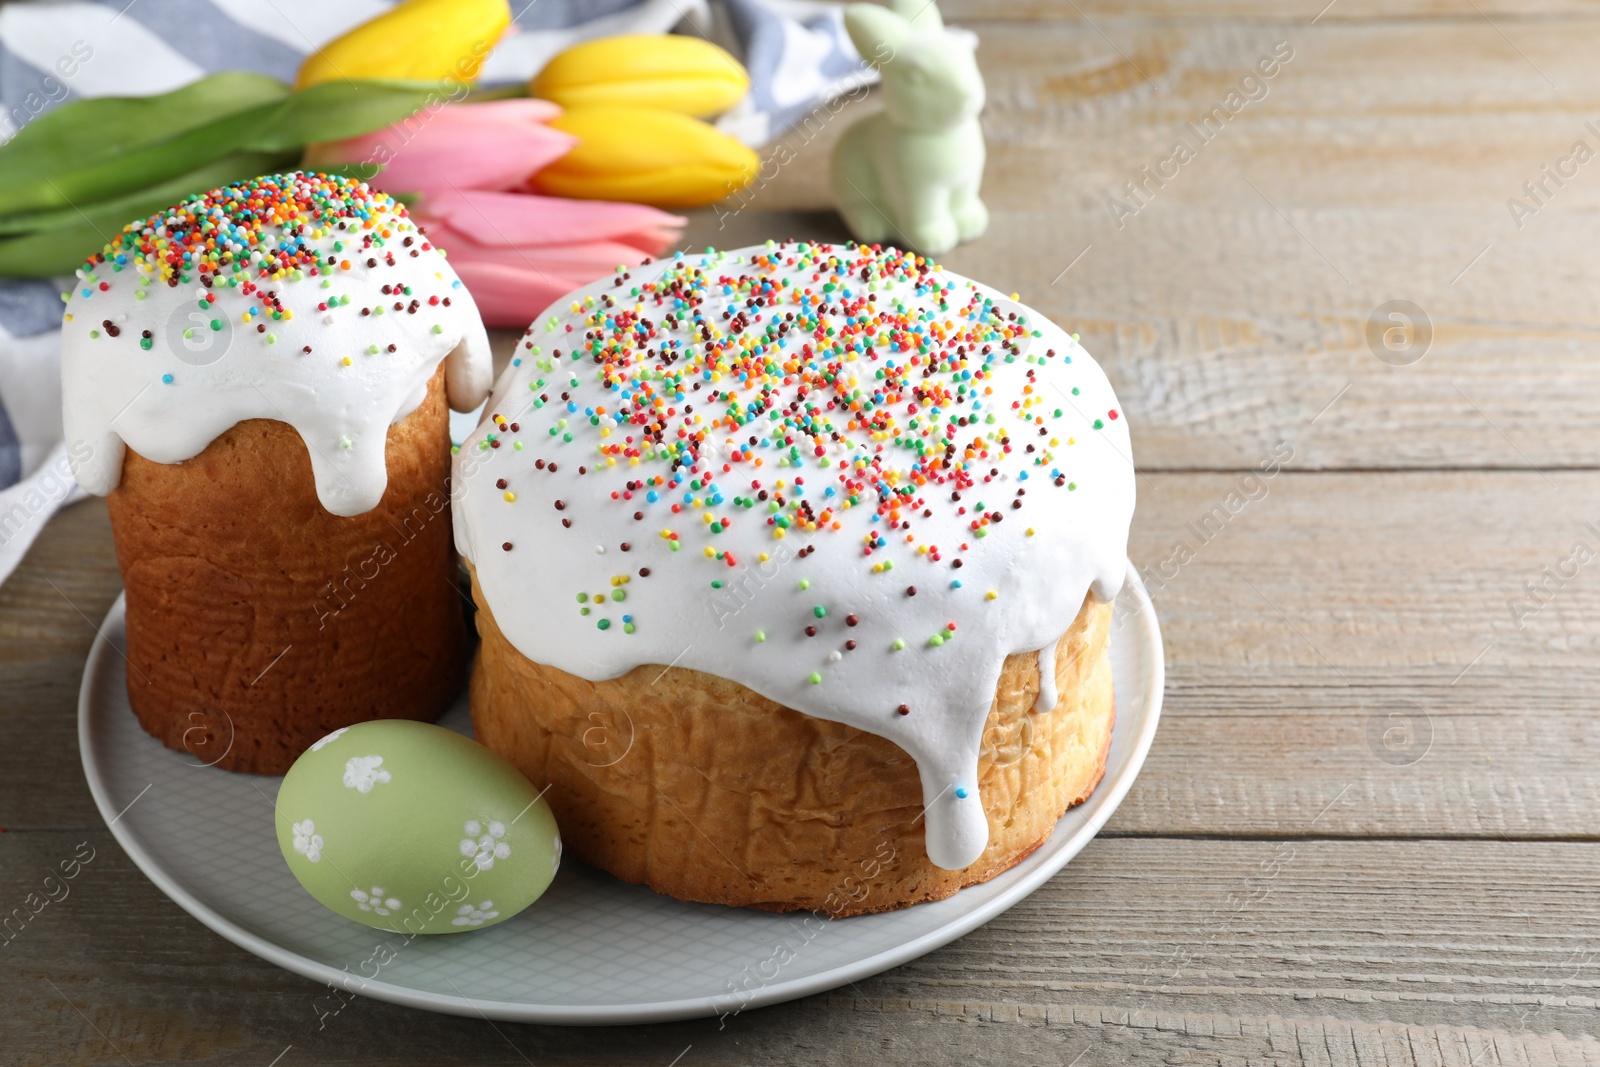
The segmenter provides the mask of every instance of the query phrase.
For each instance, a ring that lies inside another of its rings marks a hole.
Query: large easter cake
[[[846,916],[940,898],[1007,869],[1041,844],[1065,809],[1087,798],[1103,775],[1115,710],[1107,645],[1135,494],[1128,431],[1104,373],[1071,336],[1014,300],[902,251],[770,241],[765,247],[682,256],[618,273],[574,292],[530,326],[455,463],[456,539],[472,570],[481,644],[470,689],[476,735],[547,791],[570,852],[623,878],[684,899]]]

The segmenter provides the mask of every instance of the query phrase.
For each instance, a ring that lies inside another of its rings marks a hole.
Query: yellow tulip
[[[750,85],[747,72],[729,52],[705,40],[679,35],[622,35],[579,43],[554,56],[532,81],[529,94],[569,108],[614,105],[649,107],[705,118],[726,111],[743,97]]]
[[[678,207],[696,206],[714,202],[741,189],[754,179],[761,161],[753,150],[702,121],[674,112],[635,107],[574,107],[549,122],[552,127],[578,137],[578,144],[570,152],[538,171],[529,183],[537,192],[570,198],[627,201]]]
[[[406,0],[388,11],[360,25],[309,55],[297,73],[296,88],[342,79],[472,80],[512,19],[508,0]]]

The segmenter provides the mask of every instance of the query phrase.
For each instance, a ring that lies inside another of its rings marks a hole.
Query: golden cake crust
[[[335,728],[375,718],[435,719],[460,688],[466,651],[464,623],[450,528],[448,415],[442,368],[431,379],[424,403],[387,431],[388,488],[374,510],[350,518],[331,515],[318,501],[306,444],[294,429],[276,420],[254,419],[234,425],[189,461],[165,465],[127,451],[120,484],[107,498],[125,588],[129,701],[145,729],[169,747],[189,752],[197,762],[262,774],[282,774],[310,744]]]
[[[839,917],[893,909],[944,897],[1003,872],[1041,846],[1064,811],[1088,797],[1103,777],[1115,715],[1108,645],[1111,605],[1088,599],[1057,650],[1058,705],[1048,714],[1031,710],[1040,687],[1037,654],[1008,656],[985,728],[978,782],[991,836],[978,862],[954,872],[933,866],[925,854],[920,780],[912,758],[887,739],[784,707],[735,682],[698,671],[650,664],[598,684],[535,662],[508,643],[489,610],[473,576],[481,641],[469,689],[477,739],[513,763],[546,792],[570,853],[623,879],[681,899],[780,911],[809,910]]]

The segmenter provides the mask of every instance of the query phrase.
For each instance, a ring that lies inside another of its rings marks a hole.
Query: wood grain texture
[[[1594,0],[1543,0],[1535,5],[1514,0],[1337,0],[1333,3],[1322,0],[1068,0],[941,0],[940,8],[947,22],[960,23],[1007,21],[1034,23],[1083,22],[1114,25],[1119,21],[1151,20],[1164,23],[1256,21],[1303,25],[1313,22],[1372,22],[1430,20],[1492,21],[1496,24],[1562,20],[1596,13]]]
[[[1600,31],[1600,12],[1500,26],[1482,17],[1293,27],[1214,17],[1065,20],[1047,25],[975,21],[990,97],[985,119],[990,155],[983,194],[993,216],[989,237],[944,256],[947,266],[1013,292],[1074,331],[1105,365],[1130,415],[1136,456],[1144,469],[1237,468],[1285,437],[1298,441],[1306,468],[1600,466],[1600,439],[1589,431],[1600,383],[1588,370],[1600,357],[1600,322],[1588,262],[1600,234],[1600,177],[1585,164],[1558,188],[1542,175],[1582,141],[1600,154],[1600,73],[1571,43]],[[692,246],[731,245],[794,233],[836,239],[843,235],[827,208],[826,160],[840,131],[877,104],[871,98],[812,118],[764,153],[763,176],[737,199],[704,214]],[[1389,301],[1410,300],[1425,314],[1432,339],[1420,361],[1401,367],[1377,359],[1366,335],[1373,313]],[[1283,41],[1294,55],[1204,144],[1192,130]],[[1196,155],[1164,180],[1156,170],[1181,138]],[[1516,219],[1507,205],[1513,197],[1538,211]],[[1543,180],[1550,195],[1533,199],[1522,186]]]
[[[285,1063],[521,1063],[669,1063],[688,1047],[683,1063],[1044,1063],[1089,1065],[1182,1063],[1537,1064],[1600,1062],[1594,945],[1600,936],[1597,854],[1586,845],[1424,842],[1150,840],[1103,837],[1025,903],[951,946],[883,975],[805,1001],[716,1020],[605,1030],[569,1030],[430,1015],[360,998],[323,1020],[318,987],[233,948],[189,919],[133,869],[104,832],[11,834],[0,840],[0,893],[20,900],[51,864],[86,841],[97,851],[63,900],[47,906],[0,954],[0,976],[11,1008],[0,1017],[0,1042],[9,1064],[72,1065],[129,1061],[264,1065],[292,1045]],[[847,919],[818,936],[850,936]]]
[[[1145,770],[1105,832],[1059,876],[1013,911],[933,955],[834,993],[717,1022],[579,1032],[448,1018],[358,999],[318,1030],[316,986],[245,954],[192,921],[139,874],[106,833],[78,770],[74,709],[83,656],[119,585],[101,501],[62,512],[0,595],[0,908],[14,907],[82,841],[97,851],[70,893],[0,945],[0,1064],[478,1063],[783,1064],[791,1063],[1525,1065],[1600,1063],[1600,781],[1594,773],[1600,692],[1600,311],[1592,263],[1600,232],[1600,172],[1589,162],[1558,187],[1542,176],[1581,140],[1600,152],[1599,66],[1592,59],[1600,2],[1490,0],[1129,0],[943,0],[947,18],[978,30],[989,93],[988,237],[945,258],[950,267],[1005,288],[1079,333],[1110,373],[1133,428],[1140,500],[1129,552],[1148,577],[1167,642],[1168,686],[1163,723]],[[825,187],[828,152],[845,125],[879,105],[871,97],[820,113],[764,151],[763,177],[738,199],[694,213],[684,247],[844,237]],[[1375,308],[1394,299],[1417,303],[1433,330],[1427,354],[1404,366],[1377,359],[1366,332]],[[1190,131],[1281,41],[1294,55],[1205,145]],[[1171,178],[1147,178],[1181,136],[1198,150]],[[1511,197],[1539,209],[1514,219]]]

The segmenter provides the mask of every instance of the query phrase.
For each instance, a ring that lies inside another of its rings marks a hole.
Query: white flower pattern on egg
[[[314,820],[308,819],[292,825],[293,835],[293,846],[295,851],[305,855],[310,862],[315,863],[320,862],[324,838],[315,832]]]
[[[310,746],[310,751],[314,752],[319,751],[327,745],[336,740],[348,730],[348,727],[342,727],[319,739]]]
[[[509,844],[502,840],[506,833],[505,824],[492,820],[486,824],[477,819],[469,819],[464,825],[464,831],[467,836],[459,842],[459,851],[462,856],[471,858],[480,872],[492,869],[496,860],[508,858],[512,852]]]
[[[372,911],[381,916],[387,916],[401,908],[403,903],[398,899],[387,895],[381,887],[374,886],[368,891],[357,889],[351,890],[351,896],[356,902],[362,912]]]
[[[499,916],[499,912],[495,910],[493,902],[487,900],[474,907],[470,904],[462,905],[458,910],[458,915],[451,920],[452,925],[457,926],[477,927]]]
[[[369,793],[375,785],[391,781],[391,773],[380,768],[384,757],[377,755],[351,757],[346,763],[342,784],[363,794]]]

